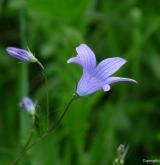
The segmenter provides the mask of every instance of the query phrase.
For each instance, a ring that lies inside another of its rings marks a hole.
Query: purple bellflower
[[[21,102],[20,104],[22,108],[30,114],[30,115],[34,116],[36,112],[36,104],[28,97],[24,97]]]
[[[79,54],[75,57],[70,58],[67,62],[67,63],[71,63],[73,62],[78,64],[82,66],[83,70],[83,74],[79,82],[78,83],[76,93],[80,96],[84,96],[89,95],[101,89],[102,89],[105,91],[109,91],[110,89],[110,84],[117,82],[122,82],[126,81],[134,83],[138,83],[134,80],[129,78],[117,77],[110,77],[111,75],[117,71],[120,67],[126,63],[126,60],[122,58],[118,57],[109,58],[105,59],[102,61],[96,66],[96,59],[95,55],[91,49],[85,44],[82,44],[76,48],[77,54]]]
[[[29,51],[13,47],[8,47],[6,50],[8,54],[20,60],[20,61],[29,62],[37,62],[38,61],[36,57]]]

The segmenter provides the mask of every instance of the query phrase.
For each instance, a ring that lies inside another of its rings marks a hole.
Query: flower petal
[[[126,60],[122,58],[118,57],[113,57],[115,58],[108,58],[99,63],[94,74],[95,74],[95,76],[102,80],[104,80],[111,75],[117,71],[120,67],[126,63]]]
[[[91,49],[85,44],[82,44],[76,48],[77,53],[78,53],[77,57],[71,58],[66,62],[69,63],[74,62],[80,64],[83,68],[83,69],[88,71],[89,72],[93,72],[93,68],[94,70],[96,66],[96,60],[95,55]]]
[[[106,84],[104,85],[102,86],[104,87],[102,87],[104,91],[109,91],[110,89],[110,85]]]
[[[137,83],[137,81],[133,79],[120,77],[108,77],[110,78],[106,79],[106,83],[109,84],[117,82],[126,82]]]
[[[101,83],[97,81],[98,80],[93,77],[87,72],[83,72],[83,74],[79,82],[78,83],[77,87],[77,91],[76,91],[79,96],[85,96],[93,93],[101,89]]]
[[[81,62],[80,58],[78,57],[74,57],[70,58],[67,62],[68,63],[72,63],[72,62],[76,63],[80,65],[82,65]]]

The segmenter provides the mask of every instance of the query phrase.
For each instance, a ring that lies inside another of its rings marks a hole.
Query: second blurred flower
[[[21,102],[20,104],[22,108],[30,114],[30,115],[34,116],[36,112],[36,104],[28,97],[24,97]]]

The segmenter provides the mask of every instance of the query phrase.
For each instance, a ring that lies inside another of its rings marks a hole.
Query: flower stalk
[[[73,94],[72,98],[69,101],[63,112],[60,117],[57,121],[55,125],[51,126],[50,129],[49,129],[40,137],[33,142],[31,144],[30,141],[26,143],[26,144],[23,149],[16,158],[11,164],[12,165],[16,165],[18,162],[28,150],[30,150],[33,146],[37,144],[46,137],[48,136],[56,130],[60,124],[66,113],[69,109],[73,103],[77,98],[78,98],[80,97],[76,94]]]
[[[55,124],[49,128],[51,129],[48,130],[48,132],[52,132],[53,131],[58,127],[66,113],[69,109],[72,103],[78,98],[80,97],[75,93],[74,93],[72,98],[71,99],[68,103],[66,107],[61,115],[59,119],[56,123],[57,124]]]

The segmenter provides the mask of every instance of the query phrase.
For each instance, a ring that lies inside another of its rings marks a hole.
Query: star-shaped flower
[[[83,70],[83,74],[79,82],[78,83],[76,93],[80,96],[84,96],[89,95],[101,89],[102,89],[105,91],[109,91],[110,89],[110,84],[117,82],[121,82],[126,81],[134,83],[138,83],[134,80],[129,78],[117,77],[110,77],[111,75],[117,71],[120,67],[126,63],[126,60],[122,58],[118,57],[109,58],[105,59],[96,66],[96,59],[95,55],[91,49],[85,44],[82,44],[76,48],[77,54],[79,54],[75,57],[71,58],[67,61],[67,63],[71,63],[73,62],[78,64],[82,66]]]

